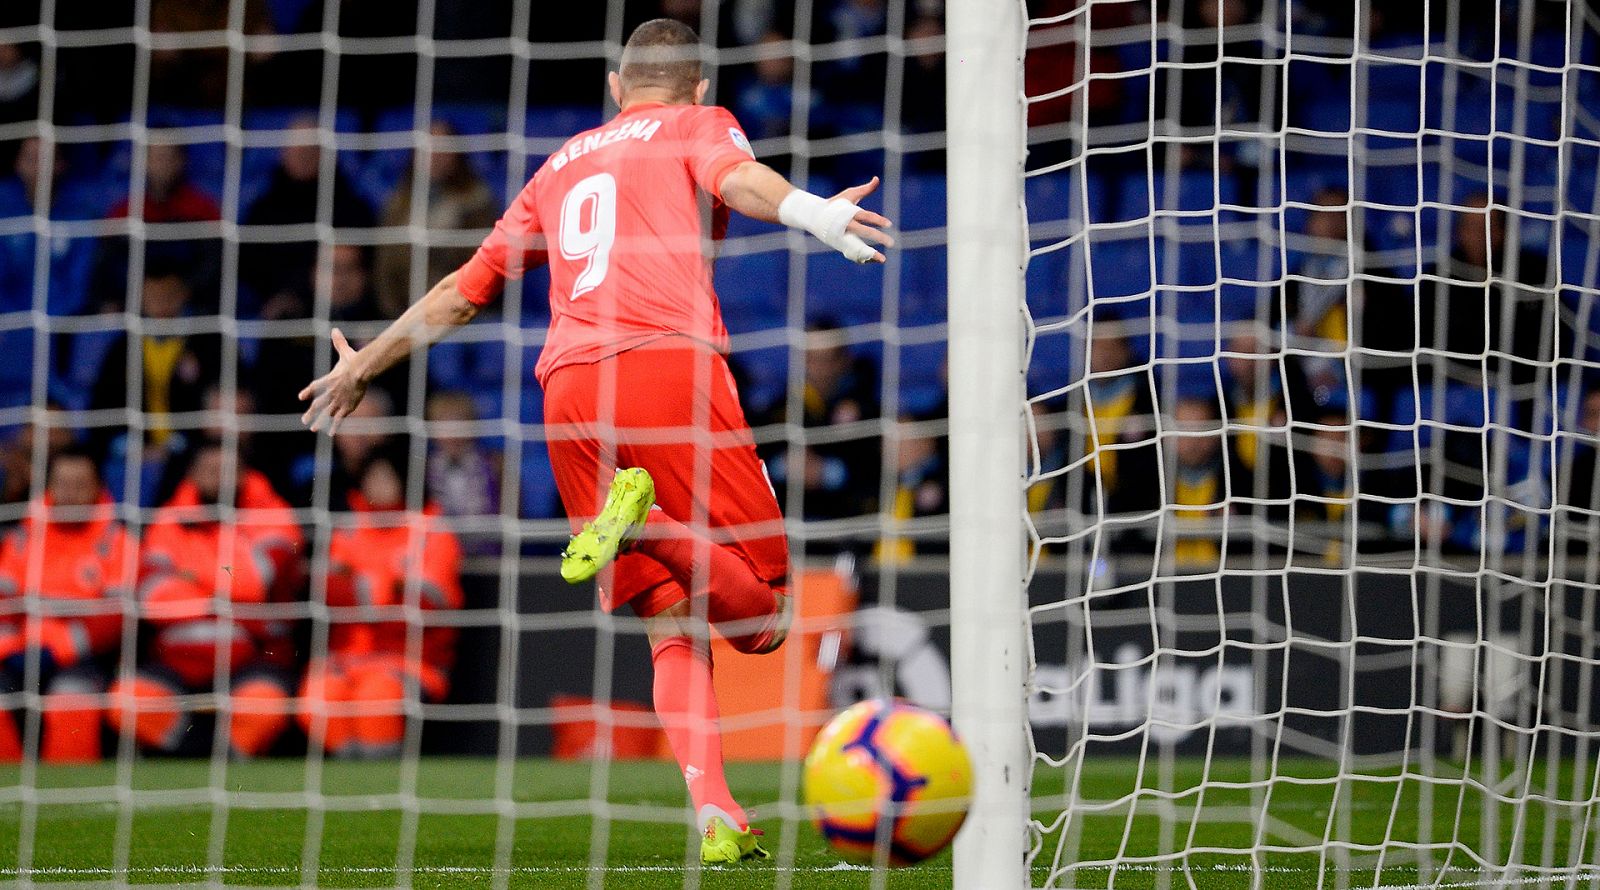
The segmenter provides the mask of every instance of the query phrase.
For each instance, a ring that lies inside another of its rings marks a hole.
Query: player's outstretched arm
[[[456,286],[458,273],[450,273],[370,343],[359,350],[354,349],[339,329],[331,331],[337,358],[336,364],[329,373],[306,386],[299,394],[300,401],[311,401],[301,420],[315,433],[326,426],[331,436],[335,433],[340,422],[360,404],[371,381],[406,357],[416,345],[429,346],[446,336],[451,330],[472,320],[481,307],[465,299]]]
[[[721,198],[728,206],[746,216],[806,230],[856,263],[885,262],[885,256],[872,245],[893,246],[893,239],[884,230],[892,225],[887,218],[858,206],[858,202],[877,189],[879,179],[847,189],[828,199],[798,189],[770,167],[757,161],[749,161],[735,167],[724,176],[720,185]]]

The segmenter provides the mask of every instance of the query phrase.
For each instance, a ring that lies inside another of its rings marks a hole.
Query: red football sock
[[[653,649],[655,710],[684,776],[702,831],[707,806],[719,809],[735,822],[734,829],[745,830],[748,824],[745,813],[732,797],[725,778],[718,722],[718,713],[709,660],[687,637],[673,637],[662,641]]]
[[[778,611],[777,594],[771,584],[758,578],[747,563],[734,552],[707,540],[658,509],[650,511],[648,529],[636,545],[636,549],[665,566],[678,584],[693,596],[708,595],[706,618],[714,625],[733,623],[724,633],[740,651],[759,651],[770,638]]]

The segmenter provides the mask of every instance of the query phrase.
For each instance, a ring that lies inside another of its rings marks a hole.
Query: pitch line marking
[[[223,866],[213,869],[198,865],[139,866],[122,870],[105,867],[47,866],[23,870],[12,868],[0,869],[0,878],[53,878],[57,877],[124,878],[209,875],[275,875],[298,876],[302,872],[298,866]],[[661,865],[561,866],[519,866],[501,870],[490,866],[417,866],[410,870],[412,874],[434,875],[485,876],[501,873],[515,875],[611,873],[682,873],[684,865]],[[1586,871],[1568,875],[1543,875],[1501,880],[1458,880],[1424,884],[1417,883],[1377,885],[1388,890],[1465,890],[1471,888],[1518,886],[1560,882],[1570,879],[1600,881],[1600,871]],[[1210,866],[1190,867],[1189,872],[1255,872],[1279,874],[1316,874],[1320,869],[1289,866],[1266,866],[1258,869],[1247,865],[1218,863]],[[838,872],[872,872],[871,866],[838,862],[827,866],[774,867],[773,871],[807,874]],[[326,866],[318,872],[333,875],[389,875],[397,872],[392,866]],[[1163,870],[1162,866],[1149,863],[1132,863],[1116,867],[1119,871],[1148,872]],[[1069,871],[1108,872],[1111,866],[1090,866]],[[933,866],[930,870],[948,870],[948,866]],[[713,867],[705,870],[715,872],[725,870]],[[1167,867],[1171,872],[1184,869]],[[1350,868],[1350,874],[1362,871]]]

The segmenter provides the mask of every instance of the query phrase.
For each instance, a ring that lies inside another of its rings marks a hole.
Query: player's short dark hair
[[[699,36],[692,27],[673,19],[657,18],[643,23],[635,29],[624,47],[621,58],[620,75],[624,92],[641,87],[650,87],[668,90],[677,98],[692,98],[695,87],[702,78],[701,46]]]

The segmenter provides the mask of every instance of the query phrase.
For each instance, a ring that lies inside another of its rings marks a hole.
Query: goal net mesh
[[[1063,3],[1027,3],[1028,428],[1033,772],[1032,876],[1048,886],[1570,886],[1593,880],[1600,821],[1597,787],[1595,519],[1597,204],[1600,20],[1586,3],[1356,4],[1230,0]],[[1066,580],[1043,569],[1065,558]]]
[[[335,327],[359,345],[466,258],[547,155],[614,113],[604,82],[633,26],[663,13],[696,24],[706,46],[712,100],[737,112],[759,156],[820,195],[880,174],[889,185],[871,202],[900,224],[887,266],[851,267],[803,234],[735,218],[716,267],[743,397],[790,525],[801,614],[785,648],[752,669],[717,649],[723,711],[730,759],[783,761],[770,769],[732,766],[734,790],[772,835],[776,886],[835,865],[798,804],[801,755],[836,705],[897,689],[931,708],[949,709],[949,672],[938,645],[948,623],[934,596],[901,610],[898,580],[943,546],[942,482],[898,472],[937,460],[944,430],[943,61],[939,2],[533,2],[246,0],[101,4],[27,0],[0,8],[0,428],[8,532],[41,504],[59,450],[84,449],[101,471],[110,500],[62,518],[114,515],[127,545],[93,563],[92,594],[56,596],[56,555],[35,536],[4,569],[0,622],[7,634],[92,633],[72,663],[7,635],[0,705],[16,718],[16,744],[0,733],[0,881],[47,881],[580,886],[630,880],[698,884],[698,852],[680,779],[651,710],[650,650],[638,620],[597,610],[592,587],[560,584],[555,559],[569,531],[554,489],[534,365],[549,321],[547,274],[535,270],[474,323],[380,380],[334,439],[302,430],[297,391],[332,365]],[[357,508],[352,496],[402,511],[399,533]],[[844,381],[815,418],[807,385]],[[839,558],[869,576],[870,589],[834,572]],[[357,665],[374,652],[391,659],[375,672]],[[917,571],[923,587],[940,578],[938,562]]]

